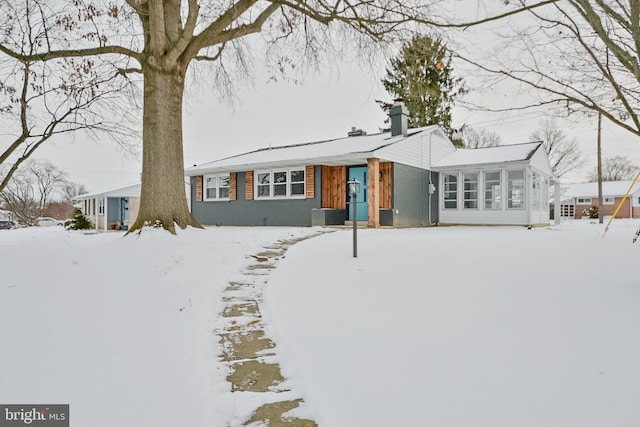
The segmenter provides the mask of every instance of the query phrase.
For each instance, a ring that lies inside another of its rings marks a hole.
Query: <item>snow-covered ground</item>
[[[640,425],[640,276],[636,270],[640,244],[630,242],[640,222],[616,220],[603,240],[602,227],[584,219],[548,229],[529,230],[519,227],[469,227],[359,231],[359,258],[351,257],[351,230],[341,230],[293,245],[268,280],[263,311],[285,378],[307,403],[295,413],[317,420],[321,426],[488,426],[624,427]],[[245,408],[233,397],[218,359],[220,350],[212,330],[220,307],[219,294],[261,247],[279,239],[312,233],[312,228],[216,228],[181,231],[178,237],[156,230],[125,238],[116,233],[87,235],[51,227],[0,231],[0,403],[70,403],[72,426],[226,426]]]

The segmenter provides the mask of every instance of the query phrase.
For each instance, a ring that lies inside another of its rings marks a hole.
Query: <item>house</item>
[[[403,105],[393,106],[391,114],[392,128],[390,133],[367,135],[363,132],[353,131],[347,137],[324,141],[263,149],[195,166],[186,170],[187,176],[191,177],[192,197],[192,215],[203,224],[232,225],[287,225],[300,226],[323,225],[341,225],[354,220],[347,189],[347,181],[356,179],[361,183],[358,195],[358,221],[366,221],[369,227],[388,226],[424,226],[437,223],[437,174],[430,172],[430,165],[454,152],[455,148],[438,126],[407,130],[407,108]]]
[[[458,150],[434,164],[433,170],[439,172],[442,191],[442,199],[439,208],[439,224],[510,225],[549,225],[549,212],[548,195],[552,170],[542,142],[528,143],[467,150]]]
[[[137,183],[104,191],[85,194],[74,197],[74,201],[80,204],[80,208],[84,215],[90,219],[98,230],[106,230],[127,229],[130,224],[136,219],[139,207],[141,183]]]
[[[438,126],[407,129],[408,110],[402,104],[391,107],[391,132],[369,135],[354,128],[345,138],[262,149],[188,168],[185,173],[191,180],[191,210],[196,220],[206,225],[287,225],[292,226],[343,225],[348,221],[365,221],[369,227],[389,226],[398,227],[431,226],[439,223],[472,224],[549,224],[547,188],[551,172],[546,154],[538,143],[516,147],[506,146],[490,150],[457,150]],[[357,218],[354,217],[346,182],[356,179],[361,183],[357,199]]]
[[[603,201],[602,211],[604,216],[611,216],[615,211],[624,198],[625,194],[629,191],[629,197],[622,205],[616,216],[619,218],[640,218],[640,182],[635,184],[631,189],[632,181],[606,181],[602,183]],[[564,218],[581,218],[585,210],[593,206],[599,207],[598,194],[598,182],[588,182],[590,183],[570,184],[561,184],[560,195],[561,193],[560,215]]]

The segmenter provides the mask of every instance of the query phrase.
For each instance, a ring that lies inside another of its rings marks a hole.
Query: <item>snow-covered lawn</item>
[[[549,229],[528,230],[518,227],[466,227],[398,230],[359,230],[360,257],[351,257],[351,230],[341,230],[293,245],[268,279],[263,310],[285,377],[307,402],[297,413],[329,427],[388,426],[587,427],[640,426],[640,277],[637,271],[640,243],[630,243],[639,222],[617,220],[603,241],[601,226],[582,220]],[[152,229],[140,238],[111,233],[88,235],[52,228],[0,231],[0,403],[69,403],[73,426],[161,426],[223,427],[245,410],[232,395],[218,357],[220,350],[212,330],[220,307],[219,294],[260,248],[279,239],[308,234],[314,230],[297,228],[215,228],[183,231],[177,237]]]

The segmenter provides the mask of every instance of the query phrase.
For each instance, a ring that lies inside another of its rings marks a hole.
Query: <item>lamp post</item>
[[[352,207],[353,215],[353,257],[357,257],[357,229],[358,225],[357,214],[357,195],[360,190],[360,182],[356,179],[346,182],[349,186],[349,190],[351,198]]]

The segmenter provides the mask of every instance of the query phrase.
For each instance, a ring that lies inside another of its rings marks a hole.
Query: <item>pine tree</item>
[[[70,220],[65,222],[65,228],[69,230],[78,230],[93,229],[94,227],[93,223],[78,209],[75,209]]]
[[[409,112],[409,127],[419,127],[438,124],[451,136],[453,132],[451,128],[451,109],[457,97],[465,93],[462,78],[454,78],[451,63],[451,56],[440,39],[426,36],[416,36],[409,42],[404,44],[400,54],[391,60],[391,66],[386,71],[386,77],[381,80],[386,90],[395,98],[402,98]],[[383,110],[388,111],[392,104],[377,101]]]

